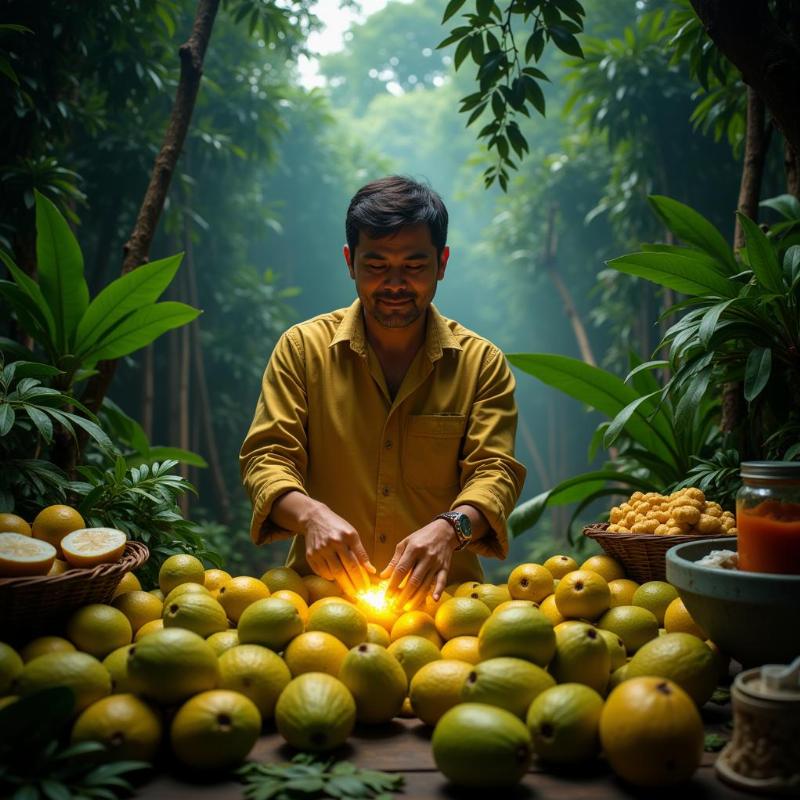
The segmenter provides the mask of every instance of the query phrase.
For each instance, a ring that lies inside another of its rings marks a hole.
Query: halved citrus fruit
[[[99,564],[117,562],[123,553],[127,540],[126,534],[116,529],[103,527],[79,529],[68,534],[61,540],[61,548],[65,559],[72,567],[85,568],[91,568]]]
[[[47,574],[54,562],[56,555],[56,548],[48,543],[22,534],[10,533],[0,533],[0,577],[14,577]]]

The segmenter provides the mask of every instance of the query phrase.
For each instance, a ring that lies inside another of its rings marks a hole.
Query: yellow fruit
[[[121,531],[111,528],[99,527],[97,528],[85,528],[74,531],[64,536],[61,542],[61,549],[65,560],[74,568],[91,568],[102,563],[113,563],[118,561],[123,554],[127,541],[127,535]]]
[[[632,580],[625,578],[612,580],[608,582],[609,588],[611,595],[610,607],[615,607],[623,605],[632,605],[634,592],[639,588],[639,584]]]
[[[270,595],[273,597],[286,600],[295,606],[304,624],[307,622],[309,613],[309,607],[303,598],[295,592],[291,590],[279,590]]]
[[[449,710],[441,717],[432,737],[432,752],[437,767],[452,783],[469,788],[485,788],[495,791],[499,787],[509,787],[519,782],[528,770],[532,756],[532,746],[529,731],[523,722],[507,711],[478,703],[462,703]],[[488,794],[493,797],[506,795]]]
[[[32,525],[32,536],[49,543],[56,549],[58,557],[62,557],[60,542],[69,533],[86,527],[84,519],[77,510],[65,505],[52,505],[45,508],[37,514]]]
[[[464,661],[472,664],[476,664],[480,661],[479,640],[478,636],[458,636],[446,642],[441,649],[441,655],[442,659]]]
[[[164,625],[163,618],[146,623],[139,628],[134,637],[134,642],[138,642],[143,638],[153,633],[164,629]]]
[[[122,612],[128,619],[135,634],[145,623],[162,618],[162,603],[150,593],[139,590],[134,590],[112,598],[111,605]]]
[[[0,533],[16,533],[27,536],[32,536],[32,530],[30,524],[21,517],[12,513],[6,512],[0,513]]]
[[[165,603],[162,615],[165,628],[179,627],[192,631],[205,638],[216,632],[228,629],[228,620],[224,610],[218,601],[207,595],[191,593],[185,593],[177,598]]]
[[[369,622],[368,624],[366,641],[372,643],[380,645],[388,648],[391,642],[391,639],[388,631],[380,624]]]
[[[580,622],[563,623],[556,632],[556,651],[548,670],[558,683],[577,683],[586,685],[599,693],[604,693],[610,674],[610,663],[611,659],[608,647],[599,631],[591,625]]]
[[[62,686],[72,689],[75,699],[74,712],[78,713],[96,701],[110,694],[111,688],[111,678],[108,672],[98,660],[87,653],[75,652],[54,652],[39,656],[26,663],[14,684],[14,691],[22,697],[47,688]]]
[[[231,648],[219,656],[220,678],[218,688],[239,692],[251,699],[260,712],[262,719],[268,719],[273,716],[275,705],[280,694],[290,681],[292,676],[286,663],[276,654],[267,648],[257,645],[245,644]]]
[[[41,655],[52,653],[65,652],[74,652],[76,648],[69,640],[58,636],[42,636],[34,639],[29,642],[19,651],[24,663],[26,663]]]
[[[168,605],[175,600],[186,594],[205,595],[203,596],[212,597],[212,594],[204,586],[197,583],[185,583],[179,585],[169,592],[162,600],[163,605]]]
[[[438,601],[433,601],[433,595],[431,594],[426,595],[423,609],[430,617],[435,618],[435,615],[439,608],[446,600],[451,599],[452,595],[448,591],[443,591]]]
[[[634,593],[631,604],[649,609],[657,618],[659,626],[663,626],[665,613],[670,603],[679,596],[674,586],[664,581],[649,581],[639,586]]]
[[[212,648],[199,635],[181,628],[168,628],[153,633],[136,642],[129,652],[128,663],[128,674],[130,685],[133,691],[151,698],[162,704],[171,704],[179,702],[193,695],[216,687],[219,677],[218,659]]]
[[[343,603],[347,605],[354,605],[350,601],[342,597],[336,596],[326,596],[315,601],[309,605],[309,611],[310,613],[319,608],[330,603]]]
[[[327,580],[315,574],[303,576],[302,580],[306,587],[308,594],[307,603],[310,604],[324,597],[342,597],[342,593],[341,589],[336,582]]]
[[[29,576],[34,575],[46,575],[51,568],[56,557],[56,549],[48,543],[22,534],[12,533],[0,533],[0,578]]]
[[[117,585],[112,596],[112,598],[129,591],[140,590],[142,589],[141,583],[133,572],[126,572]]]
[[[106,604],[91,604],[80,608],[71,615],[66,624],[66,635],[73,643],[80,650],[101,659],[117,648],[131,643],[133,634],[130,622],[123,612]]]
[[[230,620],[237,624],[242,614],[247,607],[257,600],[265,599],[270,596],[270,591],[262,581],[248,576],[237,576],[219,586],[217,592],[217,599]]]
[[[595,619],[609,608],[610,594],[607,581],[597,572],[582,569],[569,573],[561,579],[555,593],[555,604],[560,614],[566,618],[578,618]]]
[[[47,574],[50,575],[58,575],[62,574],[72,567],[65,561],[56,558]]]
[[[620,683],[627,679],[627,663],[622,665],[612,672],[609,681],[607,688],[607,693],[611,693]]]
[[[512,599],[509,591],[507,587],[502,587],[484,583],[480,585],[468,595],[483,602],[492,610],[496,609],[501,603],[506,602]]]
[[[552,625],[545,615],[533,607],[513,607],[496,611],[486,620],[479,632],[479,648],[481,660],[505,656],[525,659],[545,668],[555,653],[556,641]]]
[[[448,588],[446,590],[455,597],[468,597],[477,587],[481,585],[479,581],[468,581],[460,584],[451,592]]]
[[[528,600],[512,600],[514,599],[502,602],[493,609],[493,614],[498,612],[506,608],[511,608],[518,607],[539,609],[539,603]]]
[[[174,755],[184,764],[195,769],[206,770],[227,768],[237,764],[246,758],[260,735],[262,720],[257,708],[251,700],[238,692],[225,690],[204,691],[186,701],[174,717],[170,730],[170,738]]]
[[[596,758],[600,751],[599,724],[604,701],[599,693],[583,683],[569,682],[546,689],[534,699],[528,711],[526,719],[536,754],[543,761],[556,764],[578,764]]]
[[[428,639],[438,650],[442,643],[433,618],[421,611],[409,611],[400,616],[391,628],[390,641],[396,641],[401,638],[410,635],[422,637]]]
[[[440,650],[428,639],[414,635],[407,635],[397,639],[389,645],[388,651],[402,667],[409,683],[420,668],[426,664],[441,658]]]
[[[627,676],[631,678],[647,675],[669,679],[686,691],[699,707],[709,700],[716,687],[718,671],[715,657],[704,641],[691,634],[685,633],[670,633],[659,637],[643,645],[633,656],[628,664]]]
[[[165,598],[163,592],[159,588],[155,588],[148,591],[149,594],[151,594],[158,599],[163,603]],[[188,585],[197,585],[195,584],[185,584]]]
[[[501,657],[483,661],[473,667],[462,687],[462,701],[469,703],[485,703],[505,709],[523,719],[530,704],[539,693],[555,684],[553,677],[540,667],[522,659],[506,657]]]
[[[210,645],[218,657],[223,653],[232,648],[240,644],[237,630],[233,629],[217,632],[206,638],[206,642]]]
[[[557,625],[565,620],[565,618],[559,611],[555,599],[555,594],[549,594],[539,605],[539,609],[550,621],[553,626]]]
[[[82,712],[72,728],[71,739],[73,743],[88,741],[98,741],[108,749],[104,757],[111,761],[136,760],[152,762],[158,749],[162,736],[162,728],[159,716],[153,709],[134,694],[117,694],[98,700]]]
[[[534,563],[525,563],[518,566],[510,573],[508,581],[508,589],[512,599],[523,600],[530,600],[539,603],[553,591],[553,575],[544,566]]]
[[[621,638],[629,655],[634,653],[647,642],[658,637],[658,622],[652,612],[638,606],[619,606],[608,610],[597,622],[598,627],[616,634]]]
[[[337,677],[348,649],[339,639],[329,633],[322,631],[308,631],[299,635],[290,642],[284,653],[284,659],[293,677],[310,672],[322,672]]]
[[[486,604],[474,598],[461,596],[456,596],[441,605],[436,614],[435,623],[438,632],[445,641],[458,636],[477,636],[483,623],[489,618],[491,612]]]
[[[218,589],[226,582],[232,579],[232,576],[227,571],[216,568],[209,568],[204,571],[204,584],[205,588],[212,592]]]
[[[339,675],[339,679],[351,693],[356,703],[356,718],[361,722],[369,724],[379,724],[387,722],[399,713],[407,693],[408,681],[405,672],[396,659],[383,647],[365,642],[354,647],[349,651],[342,664]]]
[[[176,586],[185,583],[197,583],[204,587],[205,579],[205,572],[202,562],[193,555],[182,553],[169,556],[162,564],[159,571],[159,587],[166,597]]]
[[[243,644],[259,644],[277,652],[283,650],[293,638],[303,632],[303,622],[296,607],[288,601],[280,598],[269,598],[257,600],[245,609],[240,618],[238,626],[239,641]]]
[[[302,578],[297,572],[290,568],[286,567],[280,567],[268,570],[261,577],[261,579],[269,589],[273,593],[284,589],[293,591],[297,594],[307,603],[309,599],[308,589]]]
[[[127,670],[127,661],[132,644],[128,644],[120,647],[114,650],[103,659],[102,663],[109,673],[111,677],[111,690],[112,694],[116,694],[127,693],[131,691]]]
[[[610,631],[604,629],[598,628],[598,632],[604,640],[608,649],[610,658],[610,670],[612,673],[627,662],[627,652],[623,641],[618,635]]]
[[[404,718],[408,718],[410,719],[416,716],[411,705],[410,700],[407,696],[403,702],[400,712],[398,714],[399,717]]]
[[[564,555],[554,555],[546,560],[543,565],[551,574],[554,579],[559,579],[565,576],[566,574],[579,568],[577,562],[572,557]]]
[[[688,633],[698,637],[704,640],[708,639],[708,635],[695,621],[688,612],[682,599],[677,596],[668,606],[664,615],[664,627],[668,633]]]
[[[0,695],[4,695],[10,691],[12,683],[22,671],[24,664],[23,660],[16,650],[4,642],[0,642]]]
[[[307,631],[320,630],[332,634],[350,648],[366,641],[367,632],[367,619],[361,611],[351,604],[340,601],[333,601],[309,609],[309,617],[306,627]]]
[[[461,702],[461,690],[464,682],[471,671],[472,666],[469,662],[453,659],[439,659],[423,665],[415,674],[411,680],[409,690],[409,696],[413,712],[421,721],[430,726],[434,726],[444,713]]]
[[[607,555],[600,554],[589,558],[581,564],[580,570],[586,570],[593,571],[601,575],[607,582],[613,580],[625,578],[625,572],[623,566],[613,558]]]
[[[635,786],[658,787],[679,784],[689,779],[700,764],[703,755],[704,735],[703,724],[694,702],[678,685],[666,679],[654,677],[640,677],[626,680],[617,686],[607,699],[600,718],[600,735],[603,751],[613,770],[622,778]]]
[[[352,731],[356,716],[356,705],[352,695],[344,684],[333,676],[324,673],[310,672],[294,678],[282,693],[276,705],[275,720],[279,732],[290,745],[302,751],[325,751],[334,749],[344,743]]]

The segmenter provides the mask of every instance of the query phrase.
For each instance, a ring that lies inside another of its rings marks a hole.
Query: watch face
[[[466,514],[460,513],[458,517],[458,524],[463,536],[467,538],[471,537],[472,533],[471,528],[471,522],[469,518]]]

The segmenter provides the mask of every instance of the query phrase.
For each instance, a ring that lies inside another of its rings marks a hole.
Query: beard
[[[404,294],[400,295],[374,295],[371,312],[374,319],[382,326],[388,328],[397,328],[409,326],[421,316],[421,311],[416,305],[414,295]],[[396,301],[405,300],[403,304],[394,306],[383,303],[382,300]]]

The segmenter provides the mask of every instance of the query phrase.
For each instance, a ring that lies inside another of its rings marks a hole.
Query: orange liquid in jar
[[[737,505],[738,549],[739,569],[747,571],[790,574],[800,574],[800,504],[769,500],[749,508],[744,508],[741,504]]]

